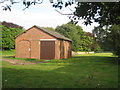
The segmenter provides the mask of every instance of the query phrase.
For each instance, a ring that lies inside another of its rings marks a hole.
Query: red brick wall
[[[72,55],[71,50],[71,42],[67,41],[63,41],[64,45],[64,58],[70,58],[72,56],[71,53]]]
[[[29,58],[33,58],[40,59],[40,41],[31,41],[31,57]]]

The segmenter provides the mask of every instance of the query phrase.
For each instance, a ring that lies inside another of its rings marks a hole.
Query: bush
[[[1,24],[0,28],[2,28],[2,49],[7,50],[14,49],[15,47],[15,36],[16,36],[22,32],[23,32],[23,30],[16,28],[9,28],[2,25]]]

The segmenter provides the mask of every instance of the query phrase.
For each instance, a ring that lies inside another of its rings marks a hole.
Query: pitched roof
[[[68,41],[73,41],[71,39],[67,38],[64,36],[54,31],[46,29],[42,27],[34,25],[34,26],[25,31],[26,32],[27,31],[34,27],[38,28],[38,30],[42,30],[42,31],[51,35],[59,39],[67,40]],[[17,36],[15,37],[17,37],[22,34],[24,33],[24,32],[22,33]]]

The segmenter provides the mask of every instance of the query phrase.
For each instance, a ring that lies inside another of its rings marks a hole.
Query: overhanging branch
[[[4,0],[0,2],[0,3],[4,3],[5,1],[9,1],[8,0]]]
[[[67,14],[62,13],[59,11],[55,9],[55,11],[56,11],[62,15],[75,15],[73,13]]]

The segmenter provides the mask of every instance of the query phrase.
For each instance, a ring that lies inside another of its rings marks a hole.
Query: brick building
[[[71,56],[71,45],[72,41],[69,39],[65,37],[54,31],[48,30],[46,30],[43,28],[35,25],[24,32],[18,35],[18,37],[17,35],[15,40],[16,56],[14,57],[19,58],[27,58],[44,59],[55,59],[70,58]]]

